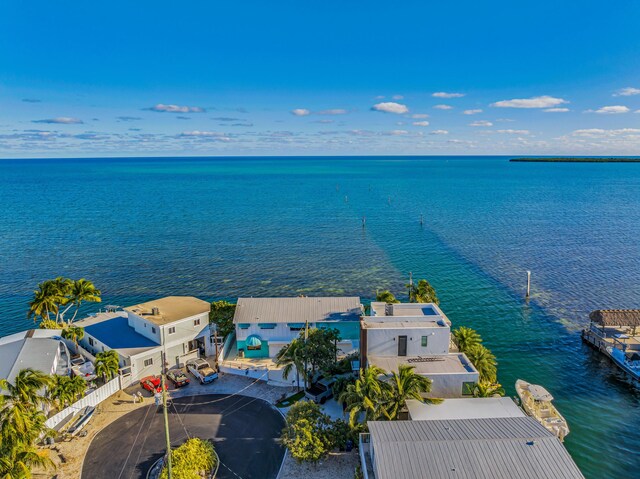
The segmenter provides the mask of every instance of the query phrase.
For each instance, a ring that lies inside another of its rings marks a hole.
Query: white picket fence
[[[108,398],[117,392],[122,389],[121,377],[118,376],[102,386],[66,408],[46,420],[45,425],[50,428],[54,428],[68,417],[77,413],[85,407],[88,406],[95,406]]]

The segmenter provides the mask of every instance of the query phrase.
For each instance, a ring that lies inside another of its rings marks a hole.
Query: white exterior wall
[[[393,357],[398,356],[398,336],[407,336],[407,356],[430,355],[436,355],[447,354],[449,350],[450,327],[435,326],[427,328],[396,328],[392,329],[372,328],[367,329],[367,355]],[[421,347],[422,336],[428,336],[427,347]]]
[[[130,312],[127,312],[129,326],[133,328],[139,334],[148,338],[158,344],[161,344],[161,336],[160,327],[147,320],[142,317]]]
[[[162,332],[162,341],[160,344],[172,345],[181,342],[187,342],[196,338],[204,329],[209,329],[208,312],[193,316],[161,326]],[[175,333],[169,334],[169,328],[175,328]],[[199,324],[194,323],[199,319]]]
[[[130,357],[131,373],[131,377],[130,379],[131,383],[136,383],[142,378],[148,376],[161,374],[162,370],[162,361],[161,348],[159,347],[152,350]],[[143,366],[146,359],[152,359],[153,363],[148,366]]]
[[[464,373],[454,373],[440,374],[424,375],[432,379],[432,386],[431,391],[429,394],[430,397],[445,398],[458,398],[463,396],[463,386],[465,382],[475,383],[479,381],[479,376],[477,372],[468,372]]]

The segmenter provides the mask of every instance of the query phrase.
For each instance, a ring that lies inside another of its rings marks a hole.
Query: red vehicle
[[[162,391],[161,384],[161,380],[160,376],[148,376],[140,380],[140,385],[145,389],[153,393]],[[166,383],[165,385],[165,391],[167,388]]]

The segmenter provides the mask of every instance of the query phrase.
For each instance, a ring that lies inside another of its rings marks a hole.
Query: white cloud
[[[581,129],[573,131],[570,135],[574,136],[592,138],[619,137],[622,136],[640,136],[640,129],[634,128],[610,129],[603,129],[593,128],[591,129]]]
[[[79,119],[71,117],[57,117],[55,118],[39,120],[34,120],[33,123],[57,124],[81,124],[84,122]]]
[[[453,109],[453,107],[449,105],[443,104],[439,104],[434,106],[433,107],[433,108],[441,110],[448,110]]]
[[[317,112],[317,114],[322,115],[341,115],[346,114],[349,112],[345,109],[326,109],[328,110],[324,110]]]
[[[549,108],[542,110],[545,112],[559,113],[560,112],[566,112],[571,111],[567,108],[562,107],[559,107],[555,108]]]
[[[415,121],[417,122],[413,122],[414,127],[415,126],[419,126],[424,127],[429,126],[429,122],[427,121]]]
[[[393,95],[392,98],[394,100],[400,100],[404,99],[403,95]]]
[[[502,134],[506,134],[527,135],[531,133],[530,132],[529,130],[525,130],[507,129],[500,129],[495,131],[498,133]]]
[[[147,109],[149,110],[159,112],[182,113],[198,113],[205,112],[205,108],[194,106],[185,106],[175,105],[157,104],[154,106]]]
[[[436,92],[432,94],[432,97],[441,98],[448,98],[446,99],[453,98],[458,98],[463,97],[466,95],[462,93],[456,93],[440,92]]]
[[[493,123],[489,121],[483,120],[477,120],[479,121],[475,121],[469,124],[469,126],[476,127],[489,127],[493,126]]]
[[[429,116],[428,114],[424,114],[420,113],[422,114],[413,114],[412,113],[411,118],[416,119],[424,119],[429,118]]]
[[[394,102],[383,102],[373,105],[371,109],[375,111],[386,112],[384,113],[404,114],[409,112],[408,106]]]
[[[463,111],[463,114],[468,115],[472,115],[482,113],[483,110],[479,109],[469,109]]]
[[[613,95],[614,96],[629,96],[640,95],[640,88],[627,87],[616,91]]]
[[[293,110],[290,113],[296,116],[306,116],[311,114],[310,110],[302,108],[298,108]]]
[[[545,95],[546,96],[541,96],[524,99],[515,99],[499,101],[491,104],[492,107],[507,108],[551,108],[559,105],[569,103],[566,100]]]
[[[394,136],[399,136],[408,134],[408,131],[406,130],[394,130],[390,131],[390,134]]]
[[[225,133],[218,132],[212,131],[206,131],[195,130],[191,131],[186,131],[181,133],[181,137],[203,138],[205,137],[209,138],[213,138],[225,141],[229,140]]]
[[[446,130],[439,129],[441,130],[434,130],[429,133],[432,135],[446,135],[450,133]]]
[[[600,114],[618,114],[627,113],[631,110],[628,107],[620,105],[615,105],[611,106],[606,106],[602,107],[595,111],[591,110],[587,110],[588,112],[592,112]]]

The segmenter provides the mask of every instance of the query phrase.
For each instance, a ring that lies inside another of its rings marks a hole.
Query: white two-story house
[[[184,366],[185,362],[200,355],[214,355],[215,345],[211,336],[208,317],[210,309],[210,303],[194,297],[182,296],[170,296],[124,308],[121,312],[102,313],[77,322],[86,331],[80,345],[94,355],[102,351],[116,350],[120,357],[120,365],[124,373],[131,373],[131,382],[135,382],[146,376],[161,373],[163,357],[168,368]]]
[[[479,377],[477,370],[463,353],[450,352],[451,338],[451,322],[436,304],[430,303],[387,304],[380,302],[372,302],[370,315],[362,318],[360,345],[362,366],[375,365],[388,372],[397,372],[400,364],[407,364],[415,367],[415,372],[432,380],[432,387],[430,396],[443,398],[460,397],[467,394],[471,386],[477,382]]]

